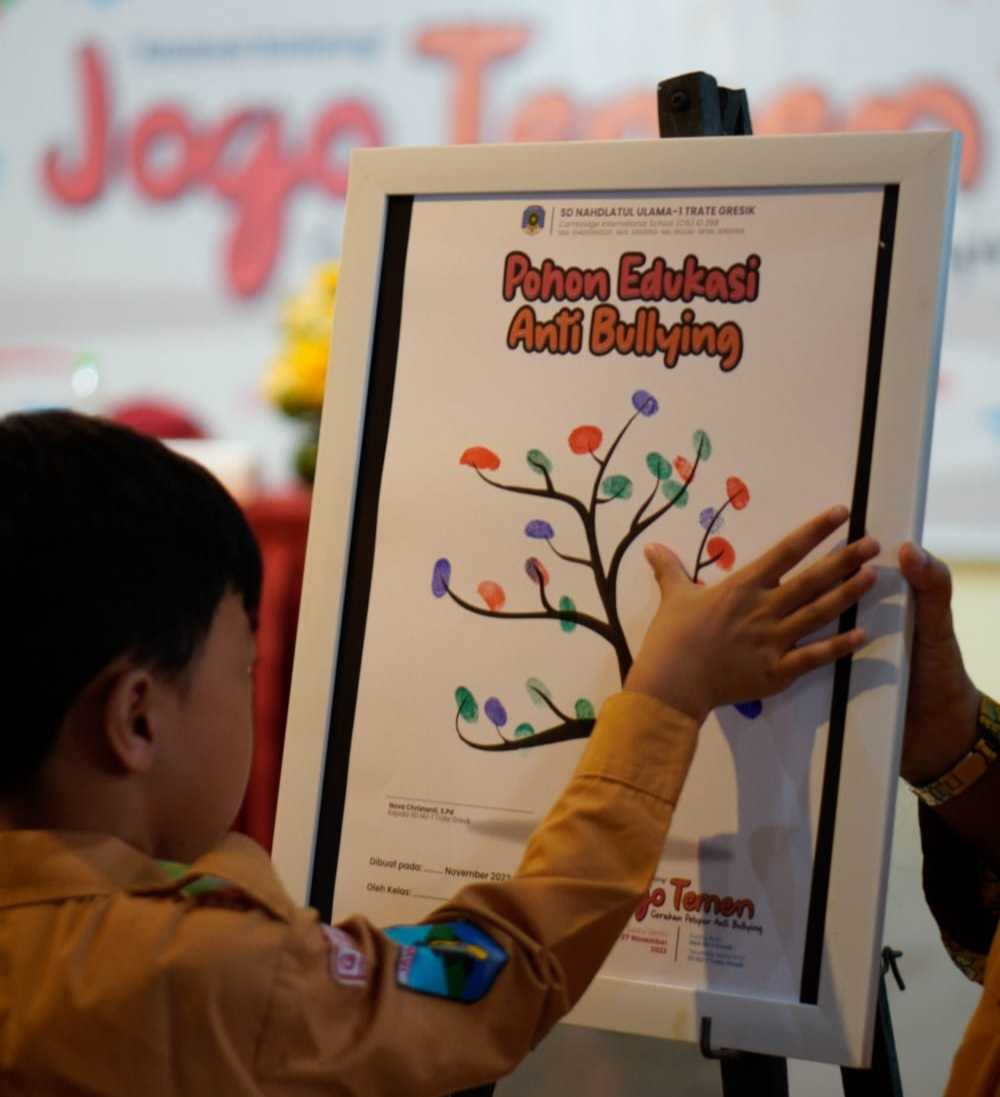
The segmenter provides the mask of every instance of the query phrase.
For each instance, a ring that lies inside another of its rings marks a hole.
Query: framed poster
[[[635,1033],[695,1039],[699,1018],[711,1016],[716,1045],[858,1065],[869,1055],[905,681],[907,614],[893,549],[920,530],[958,148],[953,135],[923,133],[363,151],[352,160],[341,286],[323,426],[275,842],[276,863],[294,891],[334,919],[359,910],[381,924],[418,921],[468,880],[501,879],[516,867],[525,841],[569,777],[602,698],[618,689],[657,599],[638,545],[655,538],[672,546],[697,580],[711,583],[826,504],[850,502],[852,539],[868,529],[885,545],[881,582],[858,611],[873,640],[861,654],[762,704],[752,697],[709,718],[651,890],[571,1021]]]

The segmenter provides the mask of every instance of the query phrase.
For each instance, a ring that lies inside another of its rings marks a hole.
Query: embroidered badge
[[[330,947],[329,966],[329,976],[341,985],[359,987],[366,985],[368,978],[368,960],[347,934],[340,930],[322,923],[320,927]]]
[[[479,1001],[491,988],[497,976],[507,961],[507,953],[486,933],[471,923],[460,921],[434,925],[406,926],[391,927],[385,931],[387,936],[401,946],[396,971],[397,984],[413,991],[468,1003]]]

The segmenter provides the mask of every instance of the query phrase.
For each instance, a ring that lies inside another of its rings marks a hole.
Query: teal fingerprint
[[[575,612],[576,608],[575,602],[568,596],[562,596],[559,601],[558,606],[559,610],[563,612]],[[560,621],[560,628],[567,633],[571,633],[577,626],[577,622],[564,619]]]
[[[540,449],[530,449],[527,453],[526,457],[529,467],[537,473],[542,474],[545,472],[551,473],[553,466],[551,461]]]
[[[633,489],[632,481],[626,476],[622,475],[614,475],[606,478],[602,483],[600,487],[607,497],[625,500],[631,497]]]
[[[545,707],[545,700],[551,700],[551,693],[548,687],[538,678],[532,677],[527,680],[526,685],[529,697],[536,706]]]
[[[662,481],[669,479],[672,473],[672,467],[669,461],[660,454],[654,451],[646,455],[646,465],[649,470],[657,479]]]
[[[684,485],[672,480],[667,480],[661,484],[661,490],[665,497],[672,502],[674,506],[681,508],[685,507],[689,501],[689,497],[687,489]]]
[[[455,692],[455,701],[458,711],[458,715],[464,720],[468,722],[473,723],[478,720],[479,712],[478,704],[470,690],[461,685]]]

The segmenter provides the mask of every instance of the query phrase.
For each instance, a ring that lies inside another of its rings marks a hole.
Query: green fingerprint
[[[697,430],[692,437],[696,455],[699,455],[702,460],[708,460],[712,454],[712,448],[711,443],[707,434],[704,430]]]
[[[468,722],[473,723],[478,720],[479,712],[478,705],[472,693],[466,687],[462,686],[455,690],[455,702],[457,706],[459,716],[464,720]]]
[[[633,487],[632,481],[627,477],[623,475],[614,475],[605,479],[601,484],[601,488],[605,495],[611,498],[616,498],[625,500],[631,498]]]
[[[521,722],[516,728],[514,734],[514,738],[522,738],[536,734],[535,733],[535,729],[529,722]]]
[[[577,718],[582,720],[595,718],[595,710],[593,704],[588,700],[584,698],[580,698],[575,703],[574,709]]]
[[[545,472],[551,473],[553,466],[551,461],[540,449],[532,449],[527,452],[526,458],[530,468],[537,473],[542,474]]]
[[[669,461],[660,454],[654,451],[646,455],[646,465],[650,472],[659,480],[668,480],[672,473],[672,467]]]
[[[563,612],[575,612],[576,606],[572,598],[568,596],[562,596],[559,601],[558,606],[559,610]],[[564,619],[560,621],[560,628],[567,633],[571,633],[577,626],[577,622]]]
[[[672,480],[667,480],[661,484],[661,490],[665,497],[672,502],[674,506],[681,508],[685,507],[689,501],[689,497],[687,489],[684,485]]]
[[[527,680],[526,686],[530,699],[536,706],[545,707],[545,699],[551,700],[551,693],[549,689],[540,679],[532,677]]]

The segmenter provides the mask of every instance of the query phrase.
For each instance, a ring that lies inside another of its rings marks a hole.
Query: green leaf
[[[653,451],[646,455],[646,465],[650,472],[661,481],[669,479],[672,473],[672,468],[670,462],[659,453]]]
[[[574,612],[577,606],[571,597],[563,595],[560,599],[558,605],[559,610],[563,612]],[[560,628],[567,633],[571,633],[577,626],[577,622],[569,620],[560,620]]]
[[[457,706],[459,716],[464,720],[468,722],[473,723],[478,720],[479,712],[478,705],[472,693],[466,687],[462,686],[455,690],[455,702]]]
[[[693,436],[693,442],[695,450],[695,454],[705,461],[711,457],[712,453],[712,447],[708,436],[704,430],[696,430]]]
[[[532,449],[527,452],[526,458],[528,465],[532,470],[541,475],[547,472],[551,473],[553,466],[551,461],[540,449]]]
[[[529,722],[523,722],[518,725],[515,730],[514,735],[515,738],[522,738],[534,735],[535,731],[534,727]]]
[[[606,496],[613,499],[616,498],[625,500],[631,497],[633,488],[632,481],[627,477],[623,475],[613,475],[605,479],[601,484],[601,488]]]
[[[685,507],[689,501],[689,497],[687,489],[684,485],[672,480],[667,480],[661,484],[661,490],[665,497],[672,502],[674,506],[681,508]]]
[[[580,698],[575,703],[574,709],[577,718],[582,720],[587,719],[594,719],[596,715],[593,704],[588,700],[584,698]]]
[[[545,707],[545,699],[551,700],[551,693],[547,686],[539,679],[532,677],[527,680],[526,685],[529,697],[536,706]]]

